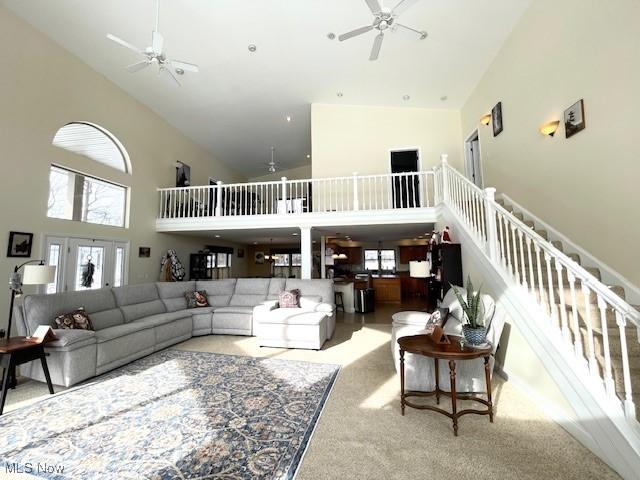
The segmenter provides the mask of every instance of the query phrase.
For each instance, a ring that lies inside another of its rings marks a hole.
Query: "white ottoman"
[[[269,312],[260,319],[256,326],[255,336],[257,337],[259,345],[268,347],[309,349],[320,350],[329,336],[328,327],[329,319],[326,312],[316,312],[293,308],[279,308]]]

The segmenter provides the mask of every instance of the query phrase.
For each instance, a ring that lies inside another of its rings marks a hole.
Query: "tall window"
[[[231,264],[231,260],[232,254],[227,252],[216,252],[208,256],[207,261],[208,263],[207,268],[212,269],[212,279],[225,279],[230,277]]]
[[[376,271],[390,271],[396,268],[396,252],[392,249],[377,249],[375,250],[365,250],[364,254],[365,264],[364,263],[365,270]]]
[[[302,260],[301,253],[284,250],[279,252],[274,250],[274,271],[273,273],[275,277],[288,278],[300,278],[301,274],[301,268]]]
[[[50,183],[47,216],[51,218],[57,218],[97,224],[124,227],[125,222],[127,191],[125,187],[65,169],[52,165],[50,169]]]

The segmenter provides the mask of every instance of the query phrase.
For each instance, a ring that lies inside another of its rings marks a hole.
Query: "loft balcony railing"
[[[426,171],[363,176],[355,175],[345,177],[290,180],[283,177],[281,181],[228,184],[219,183],[215,185],[159,189],[159,220],[272,215],[301,215],[313,213],[370,211],[427,208],[437,204],[434,171]]]

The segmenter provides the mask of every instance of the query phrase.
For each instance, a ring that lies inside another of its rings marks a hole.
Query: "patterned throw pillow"
[[[185,295],[187,302],[187,308],[190,309],[197,308],[208,307],[209,305],[208,299],[206,291],[202,290],[202,291],[187,292]]]
[[[57,329],[71,329],[90,330],[94,330],[90,319],[84,308],[79,308],[73,312],[62,314],[54,319]]]
[[[300,291],[296,289],[293,290],[280,292],[278,302],[280,308],[298,308],[299,306]]]

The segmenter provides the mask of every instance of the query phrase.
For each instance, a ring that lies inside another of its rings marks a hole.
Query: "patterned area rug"
[[[288,479],[293,478],[339,370],[339,366],[293,361],[233,356],[208,353],[165,350],[108,373],[84,385],[0,417],[0,474],[22,472],[49,479],[255,479]]]

